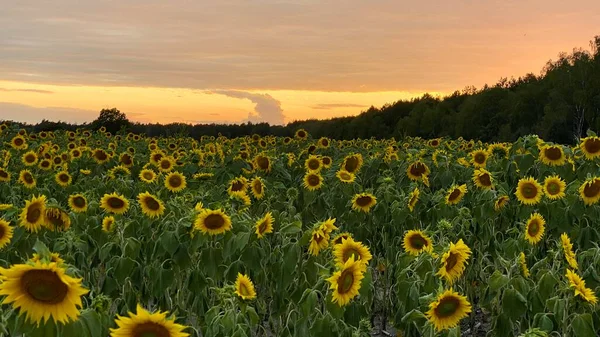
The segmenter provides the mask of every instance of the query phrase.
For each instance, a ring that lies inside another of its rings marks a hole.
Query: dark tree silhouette
[[[100,129],[101,127],[105,127],[107,131],[112,133],[116,133],[122,130],[125,131],[130,131],[132,124],[128,119],[125,113],[121,112],[116,108],[110,109],[102,109],[97,119],[92,122],[91,125],[94,130]]]

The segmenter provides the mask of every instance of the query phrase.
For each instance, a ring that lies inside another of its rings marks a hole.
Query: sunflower
[[[521,252],[519,258],[519,264],[520,264],[523,276],[527,278],[528,277],[530,276],[530,272],[527,266],[525,253]]]
[[[403,244],[404,250],[411,255],[417,256],[423,252],[431,252],[433,247],[432,244],[432,240],[423,232],[419,230],[410,230],[404,235]]]
[[[0,249],[1,249],[8,245],[10,242],[13,236],[13,227],[9,225],[11,224],[4,219],[0,219]]]
[[[321,175],[317,173],[307,173],[304,177],[303,182],[303,186],[310,191],[314,191],[319,189],[322,187],[323,183],[323,179]]]
[[[594,178],[590,178],[583,182],[579,189],[579,193],[585,205],[591,205],[597,203],[600,199],[600,178],[596,177],[592,177]]]
[[[176,193],[181,191],[185,189],[187,185],[185,175],[179,172],[175,171],[170,173],[165,177],[165,179],[164,184],[166,188],[172,192]]]
[[[579,146],[585,156],[588,160],[592,160],[599,156],[600,156],[600,137],[595,136],[591,136],[582,139],[580,144]]]
[[[557,145],[544,145],[540,150],[539,157],[539,161],[547,165],[552,166],[561,166],[565,164],[567,159],[566,158],[563,150],[561,146]]]
[[[307,172],[315,172],[315,173],[319,172],[322,168],[322,163],[320,159],[315,155],[310,155],[305,161],[305,165],[304,165]]]
[[[366,269],[366,265],[360,261],[355,261],[353,255],[342,265],[340,270],[336,271],[327,281],[330,283],[330,287],[333,291],[332,298],[333,303],[337,302],[340,307],[347,304],[355,297],[359,294],[362,279],[364,278],[364,273]]]
[[[355,195],[352,200],[352,209],[358,211],[362,211],[366,213],[368,213],[373,206],[377,203],[377,199],[376,198],[373,194],[367,193],[361,193]]]
[[[55,180],[60,186],[65,187],[69,186],[71,184],[72,180],[72,178],[70,174],[66,171],[59,171],[55,176]]]
[[[325,137],[321,137],[318,141],[318,146],[321,148],[328,148],[330,145],[330,141],[329,139]]]
[[[13,137],[11,141],[11,147],[16,150],[22,150],[27,149],[28,146],[26,142],[24,137],[20,135],[16,135],[18,136]]]
[[[554,200],[561,199],[565,197],[566,183],[557,175],[556,175],[545,178],[543,188],[545,194],[549,199]]]
[[[81,157],[82,155],[81,149],[75,148],[71,150],[70,150],[69,154],[73,159],[77,159]]]
[[[32,174],[29,170],[21,170],[20,174],[19,175],[19,182],[25,186],[27,188],[31,189],[35,187],[36,185],[36,181]]]
[[[272,233],[273,231],[273,227],[274,219],[271,212],[268,212],[264,217],[260,219],[256,222],[255,227],[256,228],[255,232],[258,238],[263,238],[265,234]]]
[[[215,235],[223,233],[227,231],[231,230],[232,226],[230,217],[224,213],[221,209],[215,210],[205,209],[198,214],[194,223],[194,229],[202,231],[204,234]]]
[[[38,167],[43,170],[46,171],[51,170],[53,165],[52,162],[48,159],[43,159],[38,162]]]
[[[115,193],[110,194],[105,194],[101,199],[100,203],[100,207],[104,209],[105,211],[117,214],[122,214],[126,213],[129,207],[129,201],[122,195]]]
[[[87,169],[80,169],[80,171],[79,172],[84,175],[89,175],[91,174],[91,170]]]
[[[11,178],[11,176],[9,172],[5,169],[1,167],[0,168],[0,182],[9,182]]]
[[[264,181],[259,177],[255,177],[250,183],[252,193],[256,199],[261,199],[264,197],[265,189]]]
[[[575,290],[575,296],[579,296],[586,301],[590,303],[595,305],[597,302],[597,297],[592,289],[586,287],[585,282],[579,275],[569,269],[567,269],[566,277],[569,282],[569,286]]]
[[[102,164],[108,162],[109,159],[110,161],[110,157],[108,153],[102,149],[94,149],[92,153],[92,157],[97,164]]]
[[[433,324],[438,332],[448,329],[456,327],[463,318],[467,317],[470,312],[471,314],[471,306],[466,297],[459,294],[450,289],[437,296],[439,297],[429,305],[429,311],[426,312],[426,316],[430,323]]]
[[[532,176],[527,178],[521,178],[518,183],[517,189],[515,193],[516,197],[522,204],[529,205],[534,205],[540,202],[542,197],[542,187]]]
[[[251,300],[256,298],[256,292],[253,284],[249,277],[240,273],[238,273],[235,284],[235,294],[242,298],[244,300]]]
[[[330,168],[333,162],[331,157],[327,156],[324,156],[320,158],[323,165],[323,168]]]
[[[207,180],[214,176],[214,174],[212,173],[200,172],[202,173],[197,173],[193,175],[193,178],[199,180]]]
[[[42,195],[38,197],[33,196],[31,200],[26,201],[26,204],[20,215],[20,226],[25,227],[28,231],[33,232],[37,232],[41,227],[44,222],[44,215],[46,207],[46,196]]]
[[[490,172],[483,168],[478,168],[474,170],[473,178],[472,179],[476,186],[483,189],[488,190],[493,188],[493,179],[490,173]]]
[[[102,223],[102,230],[107,233],[109,233],[113,231],[114,230],[115,220],[113,216],[107,216],[103,218]]]
[[[295,133],[295,138],[302,140],[305,140],[308,136],[308,134],[306,130],[302,129],[298,129]]]
[[[335,236],[331,241],[333,245],[338,245],[342,244],[343,241],[353,237],[352,236],[351,233],[345,232],[343,233],[341,233]]]
[[[107,174],[109,178],[113,180],[118,178],[116,177],[122,177],[127,176],[131,174],[131,171],[126,167],[122,165],[118,165],[110,169]]]
[[[443,278],[450,284],[454,283],[459,278],[460,278],[466,267],[467,261],[472,253],[470,249],[461,239],[455,244],[451,243],[448,251],[444,253],[441,259],[442,266],[436,275],[438,275]]]
[[[3,211],[13,208],[13,205],[11,204],[0,203],[0,211]]]
[[[41,262],[45,264],[50,263],[55,263],[59,266],[63,265],[64,264],[64,260],[62,259],[58,253],[56,253],[50,252],[49,255],[45,256],[34,253],[30,260],[32,262]]]
[[[543,217],[538,213],[532,213],[530,217],[526,222],[525,235],[526,240],[532,244],[536,244],[541,240],[545,230],[545,221]]]
[[[130,168],[132,167],[134,163],[132,155],[129,153],[122,153],[119,158],[119,163],[125,167]]]
[[[573,251],[573,246],[567,234],[563,233],[560,238],[561,238],[561,242],[565,258],[572,269],[578,269],[578,264],[577,262],[575,253]]]
[[[266,172],[270,172],[272,168],[272,165],[270,159],[266,155],[260,154],[261,155],[257,155],[254,159],[254,167]]]
[[[476,168],[484,168],[486,165],[487,161],[489,157],[489,153],[485,150],[480,149],[478,150],[473,151],[470,153],[471,159],[471,161]]]
[[[315,256],[319,255],[320,251],[326,249],[329,244],[329,238],[330,238],[329,234],[324,231],[320,228],[318,228],[313,230],[308,250],[311,255]]]
[[[227,192],[231,195],[239,192],[246,193],[246,192],[248,188],[248,183],[246,178],[244,177],[239,177],[234,179],[229,182],[229,186]]]
[[[0,279],[4,280],[0,284],[0,295],[5,295],[3,305],[12,303],[13,309],[19,309],[21,314],[25,314],[28,321],[39,324],[42,320],[46,321],[50,318],[57,322],[66,323],[77,320],[80,313],[78,308],[82,307],[81,296],[87,294],[88,290],[81,286],[82,279],[76,279],[66,274],[66,270],[60,267],[55,263],[47,263],[36,262],[29,264],[16,264],[7,269],[0,269]]]
[[[354,153],[356,154],[351,154],[345,157],[342,164],[342,168],[348,172],[354,174],[355,174],[359,171],[363,164],[363,158],[361,154],[359,153]]]
[[[372,258],[371,254],[368,247],[358,241],[355,241],[350,237],[346,239],[343,239],[341,244],[334,245],[333,249],[333,253],[335,258],[336,263],[339,267],[343,267],[346,262],[352,257],[353,257],[355,261],[358,261],[367,265]]]
[[[84,195],[80,194],[74,194],[69,196],[68,203],[72,211],[76,213],[81,213],[87,211],[88,205],[87,199],[86,199]]]
[[[336,172],[336,176],[341,182],[346,183],[351,183],[355,181],[355,175],[343,169],[340,169],[340,170]]]
[[[150,183],[154,182],[156,178],[156,174],[153,170],[149,169],[142,169],[139,174],[139,179],[144,182],[146,183]]]
[[[464,185],[456,186],[458,185],[453,185],[448,191],[445,198],[447,206],[448,205],[455,205],[459,203],[467,192],[467,188],[466,184],[462,184]]]
[[[175,323],[174,319],[167,318],[168,312],[159,312],[150,313],[144,309],[138,304],[136,308],[136,314],[129,312],[129,317],[118,316],[115,321],[117,328],[110,328],[110,337],[189,337],[188,333],[182,331],[187,328],[182,325]]]
[[[410,193],[408,201],[408,207],[411,213],[414,209],[414,208],[419,200],[420,192],[420,191],[417,186],[411,193]]]
[[[175,160],[172,158],[168,156],[163,156],[159,161],[157,165],[159,170],[162,172],[166,173],[172,171],[175,164]]]
[[[32,166],[37,164],[38,162],[38,158],[37,154],[33,151],[29,151],[24,154],[23,154],[21,158],[22,162],[25,166]]]
[[[421,179],[425,176],[429,175],[430,171],[429,167],[424,163],[420,161],[416,161],[409,165],[406,172],[409,179],[415,181]]]
[[[44,214],[44,226],[51,230],[56,231],[65,231],[69,229],[71,225],[71,220],[68,213],[61,209],[56,207],[46,207]]]
[[[509,198],[509,197],[505,195],[500,195],[496,200],[494,204],[494,207],[495,211],[499,211],[505,207],[508,203],[510,199]]]
[[[146,192],[138,194],[137,198],[140,205],[143,213],[147,216],[151,218],[158,217],[162,215],[165,211],[165,207],[163,203],[157,196],[153,195],[146,191]]]

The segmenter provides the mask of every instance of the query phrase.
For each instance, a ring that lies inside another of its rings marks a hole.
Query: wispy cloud
[[[63,121],[73,123],[80,123],[91,122],[98,116],[99,112],[90,110],[69,108],[65,107],[35,107],[23,104],[4,102],[0,102],[0,119],[5,120],[9,120],[34,124],[43,121],[41,120],[58,121]]]
[[[24,89],[20,88],[16,89],[0,88],[0,91],[5,92],[27,92],[45,94],[53,94],[54,92],[52,91],[36,89]]]
[[[207,92],[207,93],[224,95],[229,97],[249,100],[256,104],[253,112],[249,112],[247,119],[241,122],[266,122],[272,125],[283,125],[285,117],[282,110],[280,101],[267,94],[260,94],[234,90],[212,90]]]
[[[311,109],[324,110],[326,110],[338,108],[362,108],[366,107],[365,105],[348,103],[323,103],[312,106],[311,105]]]

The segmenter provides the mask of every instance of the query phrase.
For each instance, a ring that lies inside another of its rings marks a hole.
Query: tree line
[[[297,129],[304,128],[314,137],[326,136],[334,139],[381,138],[416,136],[426,138],[446,137],[472,139],[477,139],[488,142],[501,141],[512,141],[527,134],[536,134],[548,141],[570,144],[586,134],[587,129],[600,130],[600,36],[596,36],[590,43],[590,49],[575,49],[570,53],[561,53],[556,60],[548,61],[538,76],[530,73],[518,78],[502,78],[494,85],[486,85],[478,89],[471,86],[443,97],[435,97],[428,94],[409,100],[400,100],[377,108],[373,106],[356,116],[317,120],[296,121],[283,126],[272,126],[266,123],[220,124],[203,124],[193,125],[177,123],[163,125],[159,124],[132,123],[117,109],[104,109],[96,120],[90,124],[76,125],[60,122],[43,121],[35,125],[24,125],[34,131],[65,129],[71,130],[83,127],[97,129],[103,126],[113,133],[121,131],[138,133],[150,136],[174,136],[183,135],[197,138],[203,135],[237,137],[254,134],[284,136],[292,136]]]

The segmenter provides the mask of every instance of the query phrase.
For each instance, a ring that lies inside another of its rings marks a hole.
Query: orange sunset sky
[[[232,123],[265,121],[275,124],[310,118],[328,118],[357,114],[370,107],[418,96],[425,92],[443,94],[472,85],[494,84],[501,77],[521,76],[529,72],[538,74],[546,62],[562,51],[569,52],[575,47],[589,48],[589,40],[600,33],[600,1],[511,1],[457,1],[271,0],[169,1],[147,0],[108,1],[104,0],[37,0],[33,1],[4,1],[0,13],[0,118],[33,123],[46,119],[80,123],[93,120],[102,108],[118,107],[132,120],[141,122]]]

